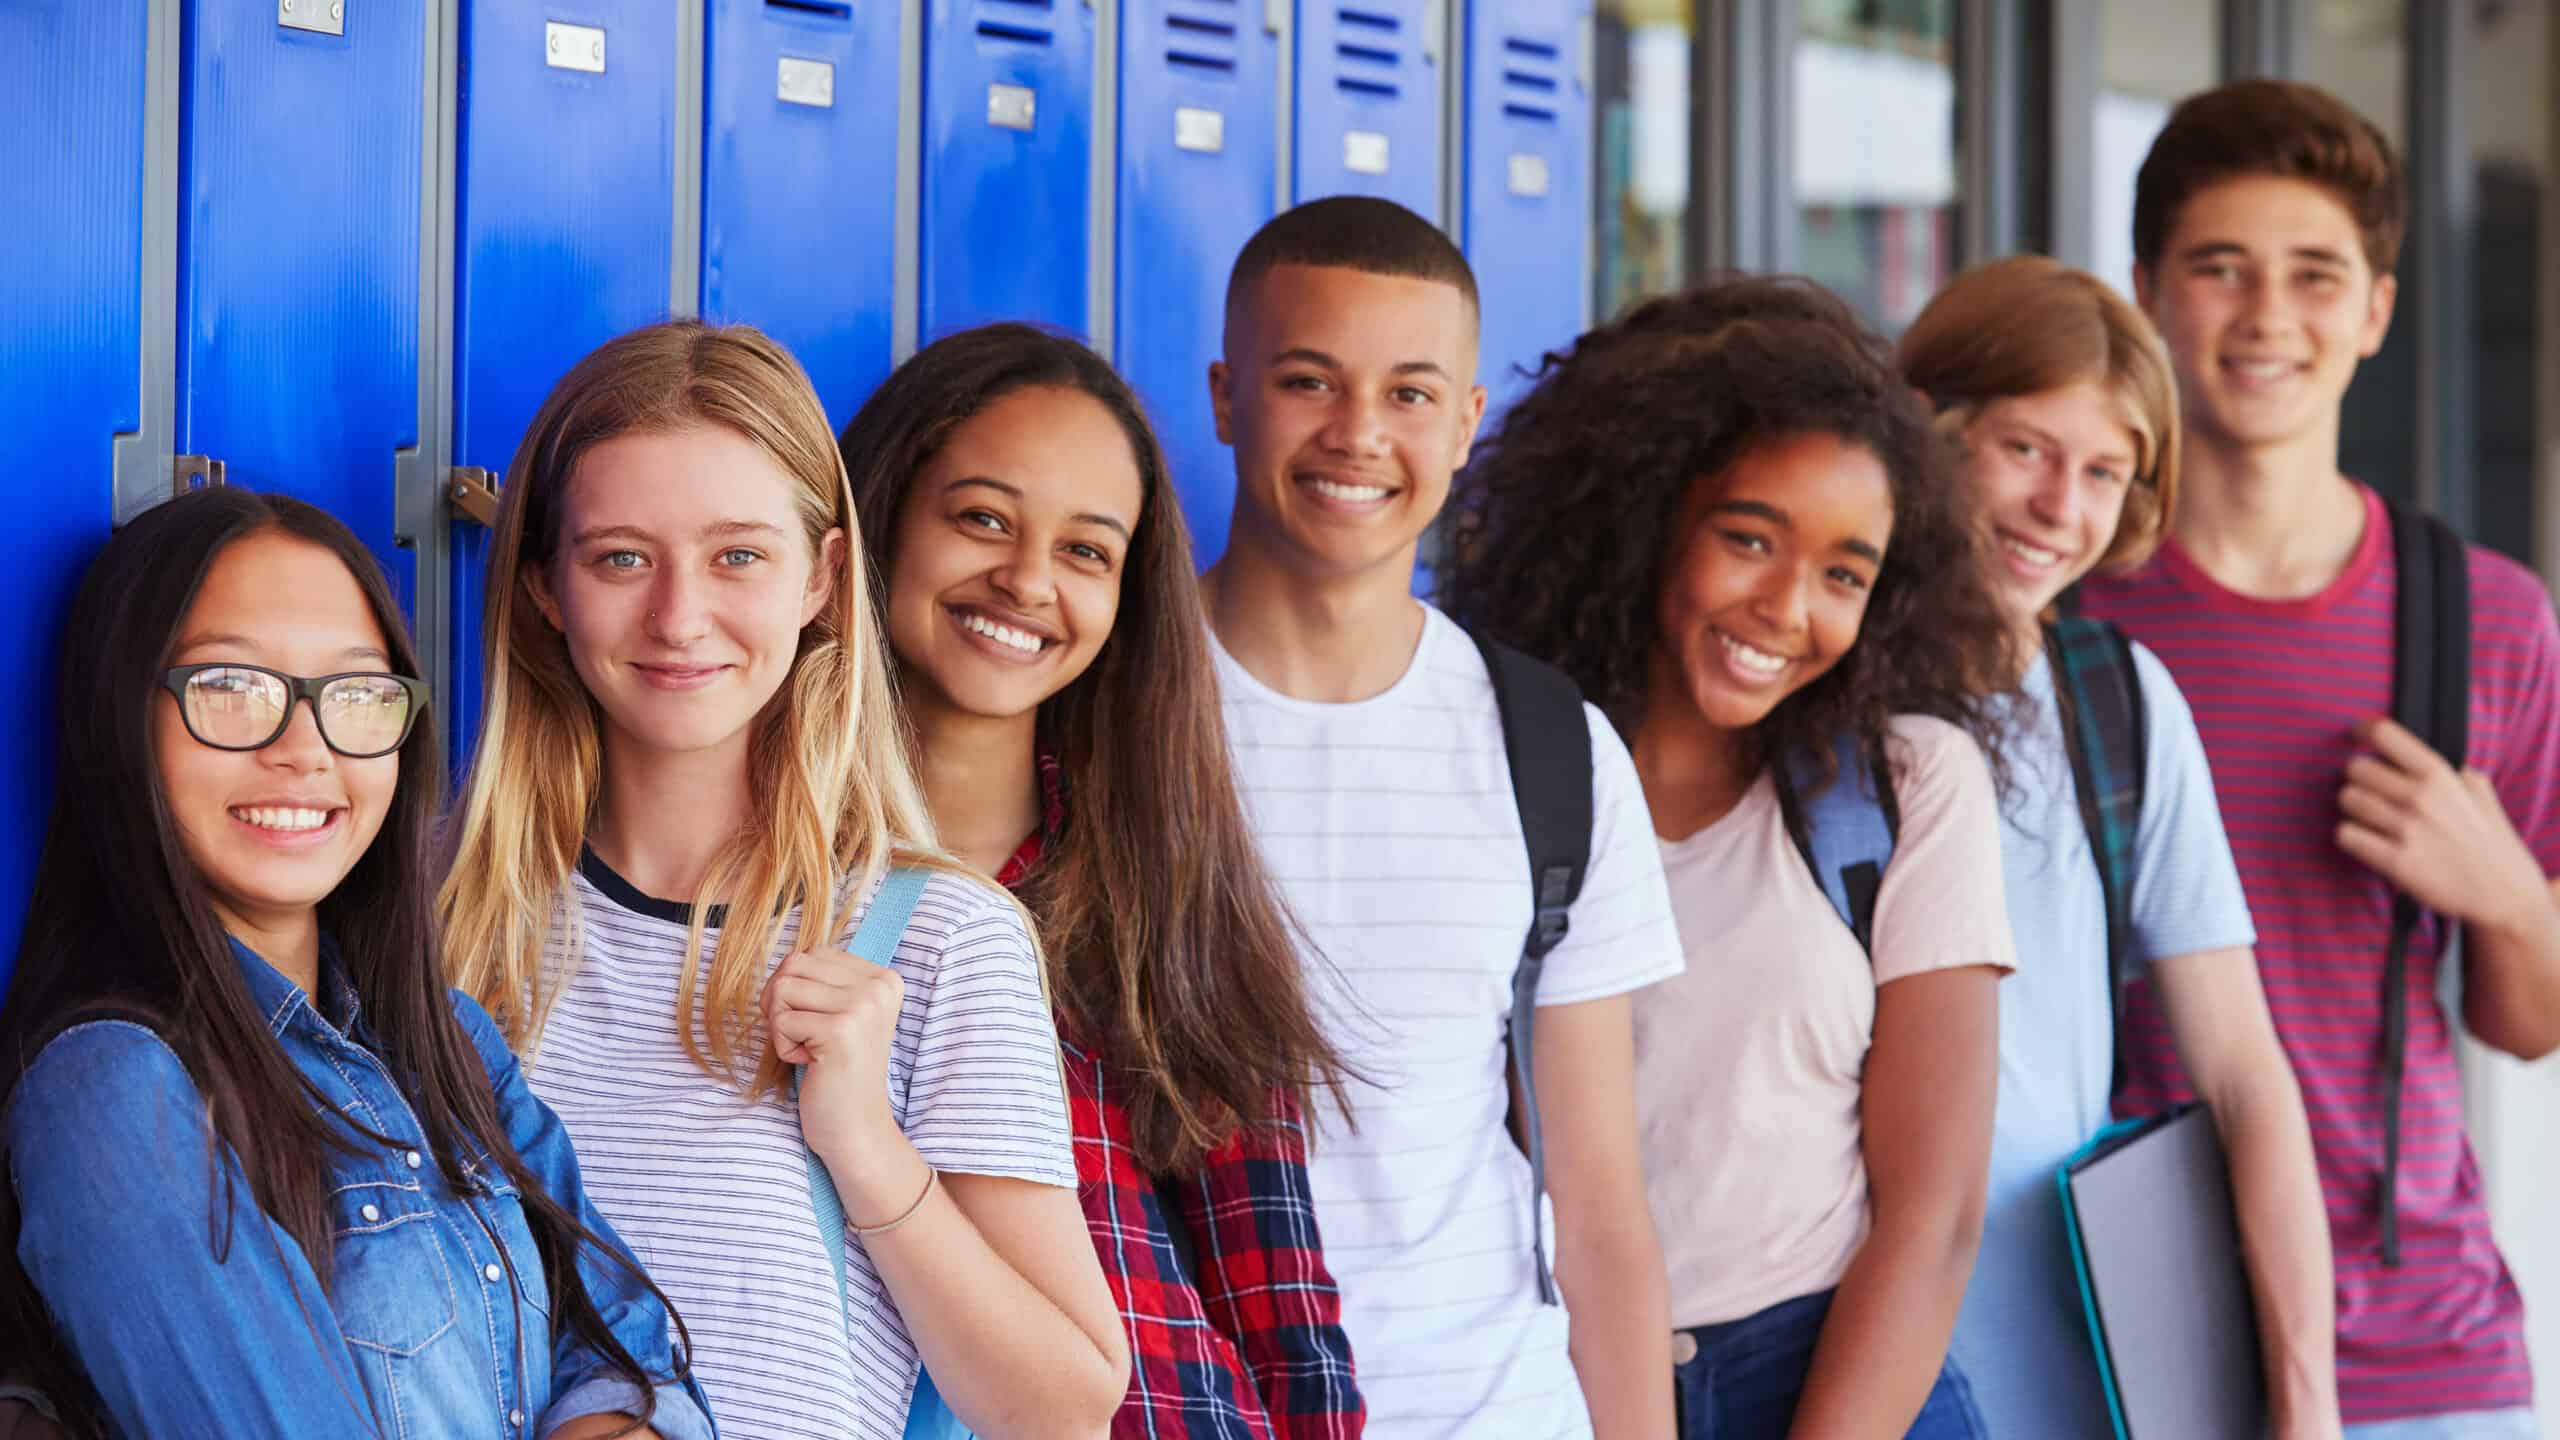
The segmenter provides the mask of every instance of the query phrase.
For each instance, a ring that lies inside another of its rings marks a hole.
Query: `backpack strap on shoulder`
[[[2067,612],[2046,630],[2047,654],[2080,813],[2102,890],[2106,923],[2113,1058],[2110,1096],[2120,1095],[2128,1077],[2124,1028],[2132,958],[2131,894],[2147,771],[2147,713],[2129,637],[2115,625]]]
[[[2396,503],[2389,506],[2396,567],[2393,718],[2429,744],[2458,768],[2467,755],[2470,676],[2470,600],[2468,556],[2462,539],[2438,518]],[[2384,1115],[2384,1156],[2379,1198],[2383,1264],[2396,1268],[2401,1260],[2397,1191],[2402,1145],[2402,1116],[2408,1020],[2407,951],[2424,911],[2413,897],[2396,892],[2385,954],[2381,1069]],[[2452,949],[2452,927],[2439,917],[2444,953]]]
[[[1593,763],[1590,733],[1580,690],[1563,671],[1470,630],[1485,659],[1503,729],[1506,758],[1530,862],[1533,915],[1513,977],[1508,1031],[1512,1063],[1523,1098],[1521,1119],[1531,1171],[1531,1225],[1538,1286],[1542,1303],[1560,1303],[1549,1263],[1544,1221],[1545,1159],[1535,1077],[1534,1034],[1536,999],[1545,956],[1568,934],[1571,907],[1582,889],[1589,862],[1594,822]]]
[[[1830,758],[1833,779],[1823,784],[1823,756],[1802,750],[1774,758],[1771,777],[1788,831],[1816,881],[1871,960],[1875,912],[1882,878],[1898,839],[1900,814],[1890,768],[1880,749],[1871,755],[1855,733],[1845,733],[1836,740]]]
[[[920,867],[892,868],[882,881],[848,947],[854,955],[883,967],[893,966],[896,947],[905,932],[932,873]],[[846,1304],[845,1281],[846,1219],[839,1194],[822,1161],[804,1147],[804,1155],[818,1227],[830,1258],[841,1309]],[[791,1088],[796,1103],[803,1066],[793,1069]]]

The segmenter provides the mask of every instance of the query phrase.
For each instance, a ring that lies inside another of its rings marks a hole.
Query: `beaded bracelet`
[[[939,1172],[929,1165],[927,1179],[915,1200],[904,1212],[888,1222],[872,1226],[854,1225],[854,1233],[859,1236],[868,1237],[886,1234],[904,1225],[920,1211],[933,1189]]]

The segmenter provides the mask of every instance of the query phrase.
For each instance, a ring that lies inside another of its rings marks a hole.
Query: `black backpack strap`
[[[2467,755],[2470,675],[2470,600],[2467,552],[2459,536],[2437,518],[2397,504],[2390,507],[2396,570],[2393,717],[2459,768]],[[2424,912],[2412,896],[2395,893],[2384,964],[2383,1025],[2380,1081],[2384,1114],[2384,1155],[2379,1197],[2384,1265],[2397,1268],[2401,1258],[2397,1202],[2408,1020],[2407,949]],[[2441,921],[2445,953],[2451,949],[2451,927]]]
[[[1522,1119],[1532,1183],[1531,1226],[1539,1292],[1544,1304],[1559,1303],[1547,1252],[1544,1217],[1545,1159],[1534,1069],[1534,1022],[1539,980],[1545,957],[1568,933],[1570,908],[1582,888],[1589,863],[1594,817],[1592,748],[1582,697],[1575,683],[1560,670],[1471,631],[1484,656],[1502,723],[1507,761],[1530,862],[1534,913],[1513,978],[1509,1028],[1511,1057],[1523,1098]]]
[[[2133,947],[2131,897],[2147,771],[2147,714],[2130,640],[2119,627],[2067,611],[2046,630],[2047,653],[2079,810],[2102,889],[2106,925],[2113,1056],[2110,1097],[2120,1095],[2129,1076],[2124,1030]]]

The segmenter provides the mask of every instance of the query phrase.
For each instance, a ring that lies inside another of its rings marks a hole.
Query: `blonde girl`
[[[485,636],[486,705],[441,899],[456,980],[488,1006],[579,1144],[598,1202],[688,1316],[695,1365],[727,1436],[889,1438],[901,1434],[921,1363],[963,1424],[1002,1436],[1100,1436],[1127,1383],[1126,1346],[1082,1223],[1053,1029],[1036,949],[1013,902],[942,855],[904,757],[847,481],[821,407],[792,358],[753,329],[674,321],[616,338],[557,384],[518,448],[491,546]],[[891,866],[932,871],[889,966],[845,953],[855,927]],[[819,1216],[831,1185],[848,1228],[838,1272]]]

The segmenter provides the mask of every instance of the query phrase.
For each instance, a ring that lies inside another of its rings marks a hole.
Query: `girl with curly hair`
[[[2194,715],[2168,669],[2150,649],[2112,633],[2101,650],[2132,671],[2128,691],[2140,741],[2140,796],[2115,907],[2080,807],[2056,673],[2076,673],[2051,620],[2055,597],[2093,571],[2124,573],[2144,564],[2166,531],[2177,493],[2180,418],[2176,377],[2166,348],[2142,315],[2095,276],[2042,257],[2016,256],[1966,272],[1935,298],[1901,339],[1903,371],[1964,445],[1963,481],[1977,503],[1993,581],[2012,626],[2011,664],[2029,708],[2011,756],[2015,786],[2001,831],[2012,932],[2039,962],[2001,989],[2001,1072],[1981,1263],[1965,1296],[1953,1350],[1979,1383],[1996,1433],[2095,1439],[2111,1432],[2102,1379],[2084,1328],[2053,1170],[2108,1123],[2117,1057],[2110,952],[2159,999],[2178,1058],[2225,1139],[2277,1435],[2335,1435],[2332,1255],[2303,1097],[2274,1027],[2254,952],[2255,932]]]
[[[1447,601],[1462,619],[1569,672],[1629,740],[1661,846],[1688,967],[1637,1001],[1637,1104],[1650,1199],[1668,1265],[1683,1434],[1695,1437],[1826,1435],[1969,1437],[1985,1433],[1964,1377],[1944,1358],[1980,1230],[1996,1079],[1998,979],[2014,965],[2001,894],[1995,786],[2006,622],[1987,586],[1945,447],[1878,340],[1833,296],[1803,281],[1736,278],[1643,306],[1550,359],[1460,483]],[[1899,826],[1860,942],[1811,869],[1805,804],[1876,775],[1890,781],[1877,806]]]

